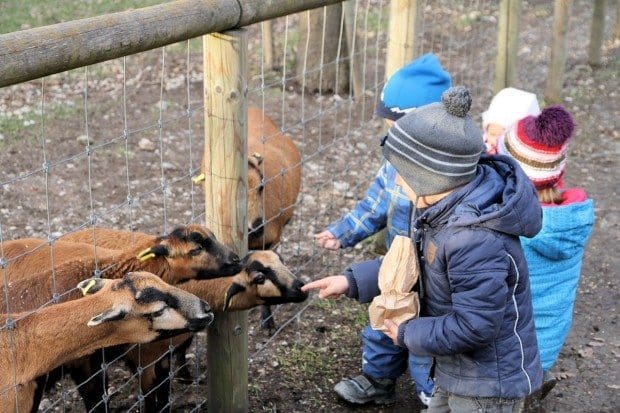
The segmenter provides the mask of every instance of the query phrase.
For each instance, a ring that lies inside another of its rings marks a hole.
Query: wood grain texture
[[[247,129],[246,125],[247,99],[246,73],[247,69],[247,34],[244,29],[206,35],[203,40],[204,68],[205,134],[205,199],[207,224],[221,242],[231,245],[241,256],[247,252]],[[244,412],[248,410],[248,400],[247,385],[248,377],[247,312],[217,312],[215,320],[208,332],[207,364],[208,368],[208,412]]]

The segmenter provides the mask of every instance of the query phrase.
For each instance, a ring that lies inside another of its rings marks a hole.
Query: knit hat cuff
[[[391,120],[396,121],[407,113],[414,109],[414,108],[405,109],[401,109],[397,107],[389,107],[385,105],[383,99],[379,99],[375,112],[378,116],[382,118]]]

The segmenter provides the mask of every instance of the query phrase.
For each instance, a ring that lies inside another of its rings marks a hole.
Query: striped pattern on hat
[[[405,159],[431,172],[448,177],[459,177],[475,175],[480,153],[479,147],[471,147],[469,153],[458,154],[453,152],[448,152],[426,145],[414,135],[406,132],[397,122],[389,131],[388,138],[385,145]]]
[[[498,147],[498,152],[512,157],[517,160],[526,174],[533,182],[537,189],[541,189],[553,187],[560,179],[565,171],[566,161],[566,155],[569,141],[567,140],[561,145],[556,147],[552,147],[533,140],[528,137],[526,131],[526,122],[522,120],[514,125],[504,136],[500,141]]]

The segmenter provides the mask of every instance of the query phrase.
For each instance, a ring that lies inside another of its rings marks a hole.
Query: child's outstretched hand
[[[345,275],[337,275],[335,276],[329,276],[319,280],[314,281],[304,285],[301,290],[305,292],[318,289],[320,298],[336,298],[347,291],[349,287],[349,283]]]
[[[340,242],[330,231],[326,230],[314,236],[317,243],[320,247],[330,250],[338,250],[341,246]]]

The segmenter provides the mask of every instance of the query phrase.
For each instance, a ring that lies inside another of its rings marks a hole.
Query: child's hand
[[[330,250],[338,250],[341,246],[340,242],[330,231],[326,230],[314,236],[317,243],[320,247]]]
[[[399,345],[398,340],[398,330],[399,326],[396,323],[389,319],[385,319],[384,321],[384,325],[389,331],[385,332],[386,335],[391,338],[396,345]]]
[[[329,276],[319,280],[314,281],[304,285],[301,290],[305,292],[312,290],[319,289],[319,298],[336,298],[347,291],[349,287],[349,283],[345,275],[337,275],[335,276]]]

